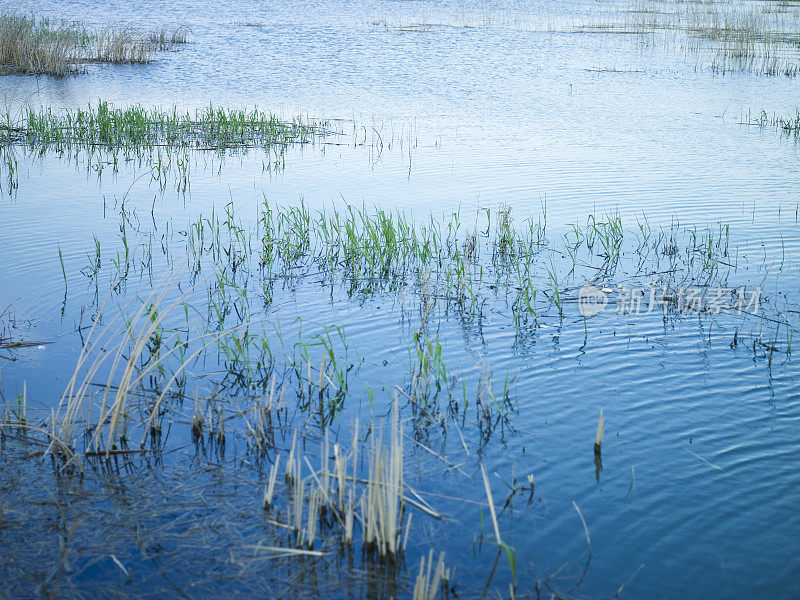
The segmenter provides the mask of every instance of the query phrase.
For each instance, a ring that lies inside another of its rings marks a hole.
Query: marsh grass
[[[279,171],[285,166],[286,152],[290,146],[347,146],[366,149],[367,161],[378,161],[384,149],[389,151],[398,146],[403,153],[407,147],[409,160],[416,145],[413,128],[383,130],[385,125],[374,124],[370,126],[343,119],[316,119],[306,116],[283,118],[257,107],[232,108],[210,105],[194,110],[140,106],[116,107],[99,99],[97,104],[82,108],[54,111],[48,107],[36,108],[26,105],[15,112],[8,107],[0,114],[0,161],[5,162],[8,192],[15,193],[19,186],[18,161],[51,152],[78,165],[83,164],[87,171],[99,180],[107,170],[116,174],[123,168],[133,169],[138,178],[149,174],[162,191],[172,182],[180,193],[188,191],[190,170],[199,163],[204,169],[220,173],[225,160],[232,156],[245,157],[251,150],[260,153],[263,172]]]
[[[152,149],[158,147],[222,149],[246,147],[284,147],[291,143],[308,143],[325,133],[325,123],[315,123],[302,120],[283,121],[273,114],[259,109],[235,109],[210,106],[193,112],[180,112],[176,107],[169,111],[135,105],[125,108],[117,108],[100,100],[97,105],[55,113],[50,109],[29,109],[19,122],[15,122],[7,115],[3,138],[4,143],[24,143],[32,147],[65,151],[91,147]]]
[[[189,30],[185,27],[179,27],[174,29],[162,28],[158,30],[152,31],[147,35],[147,39],[157,50],[172,50],[176,45],[188,43]]]
[[[665,310],[680,311],[680,299],[669,291],[685,286],[723,286],[737,270],[737,250],[731,245],[729,228],[724,223],[704,228],[686,227],[677,222],[654,228],[644,219],[626,228],[619,214],[591,215],[560,237],[546,239],[542,214],[512,216],[505,208],[498,217],[487,211],[478,211],[474,222],[465,220],[460,213],[417,219],[401,212],[343,206],[313,212],[302,204],[283,208],[264,200],[254,224],[241,223],[232,203],[192,220],[184,229],[187,235],[163,241],[160,250],[168,264],[186,264],[190,279],[206,278],[208,303],[202,309],[210,332],[242,326],[251,316],[270,307],[285,281],[297,285],[312,278],[317,285],[348,298],[387,294],[415,299],[408,307],[418,311],[419,325],[408,345],[408,381],[403,390],[420,418],[438,420],[443,402],[448,406],[473,406],[487,423],[499,423],[511,409],[506,386],[502,393],[491,384],[491,376],[482,377],[475,396],[460,393],[460,373],[449,364],[442,342],[427,332],[428,319],[444,310],[468,321],[482,318],[497,309],[510,318],[521,341],[548,324],[564,324],[575,317],[578,287],[588,282],[611,288],[626,280],[665,294]],[[250,381],[268,381],[277,356],[286,355],[304,407],[320,406],[326,418],[333,418],[349,389],[346,335],[334,327],[304,342],[288,355],[252,330],[219,348],[231,370],[240,374],[243,387]],[[92,255],[85,272],[96,284],[99,272],[112,266],[117,277],[150,276],[158,249],[149,238],[124,245],[111,264]],[[258,280],[258,293],[253,294],[252,281]],[[119,230],[127,231],[124,219]]]
[[[788,136],[794,137],[796,139],[800,138],[800,109],[797,109],[795,115],[786,117],[780,115],[774,114],[770,116],[766,111],[762,110],[758,117],[753,117],[749,114],[741,120],[742,124],[759,126],[760,128],[773,127],[780,130]]]
[[[444,567],[444,552],[440,554],[434,568],[434,555],[433,550],[430,550],[427,558],[423,555],[420,560],[420,566],[412,594],[413,600],[434,600],[442,587],[445,591],[441,596],[446,597],[447,583],[450,578],[450,570]]]
[[[147,64],[151,62],[158,45],[152,42],[150,38],[131,28],[106,27],[91,36],[92,43],[86,50],[80,62],[91,63],[134,64]]]
[[[589,17],[574,29],[584,32],[638,35],[648,45],[680,49],[701,57],[698,65],[719,73],[742,72],[769,75],[797,76],[800,72],[800,7],[794,3],[777,3],[766,0],[740,3],[712,0],[704,2],[672,0],[633,0],[618,13]]]
[[[795,5],[784,12],[773,11],[771,2],[746,3],[740,6],[733,3],[716,2],[708,4],[688,3],[683,14],[668,26],[686,32],[699,43],[687,45],[691,51],[706,51],[705,43],[709,43],[712,56],[710,68],[718,72],[740,71],[770,75],[797,76],[800,71],[798,56],[800,52],[800,11]]]
[[[188,324],[178,327],[167,324],[186,314],[192,292],[176,293],[179,275],[172,274],[142,299],[137,297],[108,315],[107,306],[111,298],[98,308],[76,361],[74,371],[49,421],[49,451],[65,461],[65,466],[80,465],[79,456],[110,456],[119,452],[143,450],[148,439],[158,447],[162,439],[162,424],[169,412],[168,404],[174,397],[183,398],[187,382],[185,370],[225,336],[236,337],[242,328],[191,335]],[[202,412],[196,399],[191,424],[192,437],[201,437],[208,426],[211,441],[224,446],[226,417],[219,401],[209,407],[208,416]],[[141,435],[138,447],[132,444],[135,434]],[[264,423],[257,423],[259,429],[265,437]]]
[[[79,73],[87,63],[144,64],[151,62],[156,51],[173,49],[177,45],[187,42],[188,30],[184,28],[166,29],[146,32],[130,27],[108,26],[96,31],[76,22],[60,21],[3,11],[0,15],[0,66],[8,73],[62,76]]]
[[[81,47],[84,36],[83,30],[65,23],[57,23],[49,20],[12,14],[4,11],[0,15],[0,65],[6,72],[28,74],[46,74],[61,76],[77,72],[77,65],[81,59]]]
[[[516,215],[509,209],[479,212],[479,221],[463,223],[459,214],[414,219],[402,213],[352,207],[315,211],[304,206],[280,207],[265,202],[252,229],[239,220],[232,204],[192,222],[180,238],[180,250],[167,263],[181,266],[193,292],[177,292],[181,272],[124,306],[114,306],[115,293],[88,333],[73,376],[56,411],[44,422],[31,417],[27,390],[3,412],[1,432],[25,430],[44,439],[61,464],[110,468],[118,458],[145,450],[164,454],[169,429],[190,432],[198,456],[214,447],[216,465],[224,456],[224,447],[246,438],[246,453],[236,453],[237,464],[269,464],[252,498],[252,511],[261,510],[271,538],[257,547],[271,558],[322,559],[327,556],[362,557],[359,567],[389,585],[397,585],[408,549],[418,549],[418,517],[437,516],[407,481],[403,428],[445,423],[444,419],[416,419],[417,408],[426,403],[426,415],[436,414],[436,388],[452,402],[454,377],[463,382],[463,374],[448,363],[445,343],[426,329],[433,320],[436,301],[467,313],[475,296],[479,307],[491,298],[517,298],[517,276],[560,300],[558,306],[539,297],[538,316],[561,323],[570,303],[569,270],[586,259],[607,278],[652,272],[652,263],[638,264],[639,256],[648,254],[677,280],[703,275],[713,281],[730,252],[727,227],[690,228],[674,223],[659,229],[640,219],[634,228],[624,228],[620,214],[590,215],[561,238],[552,232],[548,241],[542,214]],[[343,402],[354,386],[345,385],[347,338],[339,328],[328,328],[313,337],[297,334],[297,344],[282,341],[273,354],[285,361],[268,363],[269,341],[257,333],[247,282],[306,281],[312,279],[367,295],[408,289],[419,298],[421,319],[410,346],[407,395],[411,403],[412,421],[401,421],[398,397],[393,398],[390,418],[360,430],[356,423],[350,445],[336,437],[341,424],[319,419],[319,433],[289,425],[286,408],[296,394],[299,419],[312,424],[330,401]],[[195,357],[208,353],[210,363],[223,354],[228,371],[238,370],[249,387],[239,396],[226,396],[224,391],[188,397],[186,375],[197,384],[207,375],[186,374]],[[510,596],[516,595],[517,555],[502,535],[503,512],[496,509],[487,473],[481,470],[498,559],[506,562],[514,582]],[[447,569],[429,553],[418,572],[413,595],[428,600],[446,591]],[[480,414],[495,407],[491,417],[507,412],[506,393],[494,395],[488,371],[482,372],[474,405]],[[155,251],[140,252],[134,239],[123,238],[115,269],[120,277]],[[111,266],[97,245],[87,277],[96,277]],[[198,301],[202,322],[189,327],[188,305]],[[596,449],[603,443],[602,415],[595,436]],[[466,390],[463,403],[447,417],[466,414]],[[632,261],[625,260],[626,248],[637,250]],[[564,263],[553,262],[557,252],[564,252]],[[122,208],[124,224],[129,208]]]
[[[241,152],[257,149],[263,152],[264,169],[269,170],[282,168],[286,151],[290,146],[321,143],[332,133],[329,122],[298,118],[284,120],[269,112],[256,108],[229,108],[210,106],[193,112],[143,107],[139,105],[119,108],[99,100],[96,106],[54,112],[49,108],[28,108],[18,117],[7,111],[0,119],[0,144],[7,167],[9,191],[16,189],[18,182],[15,176],[17,160],[14,150],[20,147],[34,155],[50,151],[77,161],[82,157],[88,169],[100,176],[106,167],[116,172],[121,164],[133,163],[148,170],[152,179],[163,189],[173,180],[183,193],[188,189],[192,156],[189,151],[214,151],[221,161],[226,153]],[[110,41],[108,52],[139,52]]]
[[[257,317],[270,310],[275,282],[297,285],[313,276],[314,283],[340,289],[343,295],[402,294],[417,301],[420,320],[409,343],[407,379],[398,379],[395,389],[408,400],[415,430],[419,434],[456,416],[464,427],[468,407],[482,443],[488,442],[496,428],[506,428],[515,410],[512,374],[507,373],[501,390],[481,360],[472,370],[450,364],[447,349],[438,336],[427,334],[435,310],[456,313],[461,319],[479,319],[497,306],[510,306],[517,338],[524,341],[548,321],[561,327],[574,318],[571,305],[577,302],[573,272],[586,260],[597,284],[620,275],[664,273],[663,286],[723,282],[735,265],[731,261],[728,227],[686,228],[677,223],[658,229],[641,220],[637,230],[626,230],[619,214],[591,215],[554,244],[543,238],[542,215],[514,219],[509,210],[479,212],[479,222],[465,226],[458,212],[444,218],[412,219],[403,213],[352,207],[313,212],[303,205],[281,208],[265,202],[252,229],[239,222],[232,203],[190,224],[180,238],[186,255],[177,255],[170,239],[162,242],[169,282],[153,281],[153,238],[141,246],[127,236],[127,210],[122,208],[121,247],[110,261],[97,246],[86,273],[90,280],[107,273],[115,283],[137,275],[149,280],[152,291],[109,314],[101,306],[87,335],[72,378],[51,421],[52,452],[68,446],[71,452],[107,456],[130,447],[133,435],[157,445],[173,412],[172,401],[184,397],[189,383],[216,390],[201,403],[196,397],[188,420],[193,438],[222,446],[233,431],[243,431],[253,454],[263,454],[274,444],[274,424],[284,422],[287,404],[316,419],[323,429],[333,423],[350,394],[357,370],[343,329],[316,324],[311,335],[304,333],[302,319],[295,319],[290,339],[277,326],[268,331]],[[402,486],[395,455],[377,455],[370,480],[380,482],[360,509],[368,541],[383,554],[397,553],[402,510],[385,493]],[[189,379],[186,369],[200,357],[214,365],[213,375]],[[286,475],[294,479],[303,467],[290,456]],[[107,303],[121,296],[125,288],[114,283]],[[554,261],[559,241],[566,245],[562,261]],[[597,447],[602,443],[602,421],[598,425]],[[632,258],[624,259],[625,248],[635,248]],[[274,489],[265,495],[265,504],[272,504]],[[781,342],[776,335],[769,348],[777,348]],[[254,280],[262,292],[253,294]]]
[[[406,513],[407,501],[438,517],[434,511],[407,498],[406,494],[411,488],[404,482],[403,437],[397,398],[392,401],[391,415],[387,424],[371,423],[368,431],[372,433],[372,441],[365,451],[368,468],[367,478],[361,478],[358,474],[360,434],[356,421],[350,451],[336,442],[332,448],[327,429],[320,439],[319,468],[315,467],[298,444],[299,432],[295,429],[285,469],[285,498],[276,493],[280,456],[273,461],[264,490],[262,505],[265,511],[277,519],[286,518],[285,527],[293,532],[293,543],[300,548],[313,549],[319,535],[323,540],[337,540],[341,547],[348,548],[358,541],[367,560],[396,565],[400,561],[408,541],[411,519]],[[389,444],[384,446],[382,433],[387,428],[389,435]],[[360,536],[356,536],[356,524],[360,525]]]
[[[124,310],[120,310],[103,326],[99,327],[100,314],[89,331],[77,361],[73,375],[66,387],[53,418],[51,439],[60,441],[58,447],[50,445],[52,450],[67,446],[75,449],[77,437],[85,437],[85,453],[97,453],[104,449],[106,455],[129,444],[128,425],[135,402],[141,401],[148,376],[163,373],[163,360],[178,349],[177,343],[161,357],[162,345],[166,342],[160,330],[166,317],[181,304],[183,298],[161,307],[171,289],[170,282],[153,291],[130,318],[125,319]],[[160,396],[154,405],[148,423],[152,429],[158,426],[154,418],[164,396]],[[105,374],[106,382],[100,389],[100,398],[95,397],[93,383]],[[77,429],[83,423],[83,432]]]

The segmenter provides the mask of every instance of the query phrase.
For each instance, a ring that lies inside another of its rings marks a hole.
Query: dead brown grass
[[[80,57],[80,31],[67,25],[3,12],[0,16],[0,64],[6,72],[29,74],[47,74],[61,76],[77,71],[76,65]]]
[[[6,73],[63,76],[80,72],[86,63],[129,64],[146,64],[152,61],[156,52],[170,49],[187,41],[189,31],[184,28],[169,29],[165,28],[148,32],[129,27],[110,26],[99,30],[90,30],[80,24],[52,20],[2,11],[0,15],[0,68]]]

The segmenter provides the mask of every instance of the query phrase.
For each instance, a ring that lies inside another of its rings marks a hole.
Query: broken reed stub
[[[604,427],[605,417],[601,408],[601,411],[597,426],[595,441],[594,446],[594,451],[596,455],[601,453],[603,437],[604,437]]]

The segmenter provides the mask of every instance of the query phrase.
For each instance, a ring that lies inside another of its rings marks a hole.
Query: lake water
[[[41,454],[42,444],[6,430],[0,462],[0,537],[7,549],[0,561],[4,596],[175,597],[410,597],[421,556],[443,550],[457,597],[525,597],[711,598],[800,596],[800,379],[792,345],[800,324],[800,164],[796,139],[773,128],[744,125],[750,114],[796,114],[796,78],[711,70],[711,53],[624,33],[580,30],[582,26],[624,22],[628,4],[585,2],[212,2],[197,0],[146,4],[79,2],[30,3],[38,14],[100,25],[188,26],[191,41],[143,66],[89,65],[85,74],[67,78],[3,76],[0,94],[13,112],[24,103],[66,109],[108,102],[194,110],[207,106],[258,106],[281,115],[337,120],[336,143],[289,147],[280,168],[266,168],[264,153],[192,153],[188,191],[154,182],[148,166],[122,161],[115,171],[108,156],[15,150],[17,189],[8,190],[6,163],[0,205],[0,340],[36,342],[30,347],[0,346],[0,374],[7,412],[24,392],[31,422],[46,429],[73,372],[93,315],[105,301],[104,320],[134,312],[151,291],[167,285],[168,300],[197,289],[164,325],[190,329],[214,321],[212,306],[226,306],[220,327],[250,321],[269,346],[275,363],[255,368],[256,390],[235,376],[217,349],[187,367],[186,398],[170,401],[157,451],[88,462],[83,474],[67,473]],[[276,455],[287,458],[296,429],[311,463],[318,465],[322,435],[318,415],[296,398],[307,362],[317,376],[325,338],[346,375],[347,393],[326,421],[330,439],[350,448],[356,418],[366,445],[366,423],[384,418],[396,393],[405,435],[405,480],[441,518],[414,508],[405,559],[389,568],[323,541],[315,546],[324,556],[272,556],[264,547],[286,546],[284,491],[276,513],[261,510],[263,488]],[[265,205],[276,211],[386,210],[418,224],[460,217],[459,243],[473,230],[484,252],[472,271],[479,302],[452,301],[440,264],[374,281],[334,268],[319,275],[311,258],[270,281],[258,277],[258,251],[251,252],[223,287],[209,239],[195,278],[185,256],[198,220],[219,218],[215,232],[256,231]],[[757,314],[622,309],[625,290],[659,290],[663,286],[763,290]],[[511,214],[512,228],[546,220],[546,238],[530,266],[539,312],[520,321],[516,257],[495,256],[501,214]],[[267,453],[248,450],[247,427],[238,416],[266,393],[273,371],[287,386],[286,421]],[[449,378],[458,375],[449,397],[443,378],[432,415],[421,414],[414,390],[415,333],[440,345]],[[222,398],[230,421],[224,449],[191,441],[195,394],[211,405]],[[614,269],[582,237],[574,260],[567,248],[595,224],[618,218],[626,231]],[[580,286],[594,282],[611,301],[603,313],[584,320],[576,302]],[[502,538],[514,551],[514,567],[495,542],[481,467],[488,473]],[[601,466],[592,448],[601,409],[606,421]]]

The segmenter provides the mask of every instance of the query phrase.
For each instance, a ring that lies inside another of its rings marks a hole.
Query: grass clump
[[[741,3],[713,0],[701,2],[688,2],[672,0],[631,0],[621,13],[604,15],[599,21],[581,24],[579,31],[602,33],[633,34],[641,36],[646,43],[657,46],[673,47],[702,56],[697,65],[703,64],[716,73],[742,72],[765,75],[794,77],[800,74],[800,64],[797,59],[800,42],[798,27],[800,23],[800,9],[794,4],[758,0]]]
[[[758,117],[754,118],[748,115],[747,120],[742,122],[748,125],[756,125],[761,128],[772,127],[782,130],[786,134],[800,139],[800,109],[796,109],[796,114],[785,117],[778,115],[774,115],[770,116],[766,111],[762,110]]]
[[[76,72],[76,65],[80,61],[81,30],[66,24],[53,22],[46,19],[38,19],[2,12],[0,16],[0,65],[5,72],[28,74],[47,74],[61,76]]]
[[[415,583],[413,591],[413,600],[435,600],[435,599],[440,588],[444,588],[446,594],[446,586],[450,576],[450,570],[445,568],[444,563],[444,552],[441,553],[434,569],[433,566],[433,550],[431,550],[427,558],[423,555],[420,561],[420,568]]]
[[[85,55],[81,60],[88,63],[135,64],[146,64],[152,61],[153,56],[156,46],[150,38],[131,28],[123,28],[107,27],[92,36],[93,44],[90,44]]]
[[[233,109],[210,106],[194,113],[148,108],[138,105],[118,109],[104,101],[98,101],[98,105],[55,113],[50,109],[30,109],[18,123],[11,122],[10,115],[6,115],[6,124],[0,127],[0,140],[4,143],[23,143],[35,148],[66,151],[99,146],[114,148],[142,148],[161,147],[221,149],[247,147],[285,146],[291,143],[307,143],[324,133],[324,123],[311,123],[300,120],[284,121],[270,113],[259,109]]]
[[[187,43],[188,39],[188,29],[184,27],[180,27],[172,30],[166,28],[162,28],[158,30],[151,31],[148,35],[148,41],[156,48],[160,50],[171,50],[175,45]]]
[[[19,118],[12,117],[11,113],[0,115],[0,147],[7,168],[9,189],[16,189],[16,159],[13,151],[17,146],[36,154],[50,151],[86,162],[88,167],[100,174],[108,164],[115,173],[121,164],[133,161],[151,170],[152,177],[163,190],[169,181],[176,180],[179,192],[188,189],[191,150],[216,150],[221,158],[229,150],[245,151],[256,148],[266,151],[265,168],[282,168],[286,151],[290,145],[314,143],[331,133],[328,121],[316,122],[299,118],[284,121],[271,113],[257,108],[232,109],[211,106],[193,113],[179,111],[177,107],[167,110],[136,105],[125,108],[118,108],[99,100],[96,106],[55,112],[51,108],[29,109]]]
[[[0,15],[0,66],[5,74],[25,74],[62,76],[79,73],[86,63],[145,64],[151,62],[156,51],[170,49],[187,41],[187,31],[184,27],[172,30],[164,28],[149,32],[144,32],[134,28],[110,26],[97,30],[92,30],[79,23],[53,20],[3,11]]]

